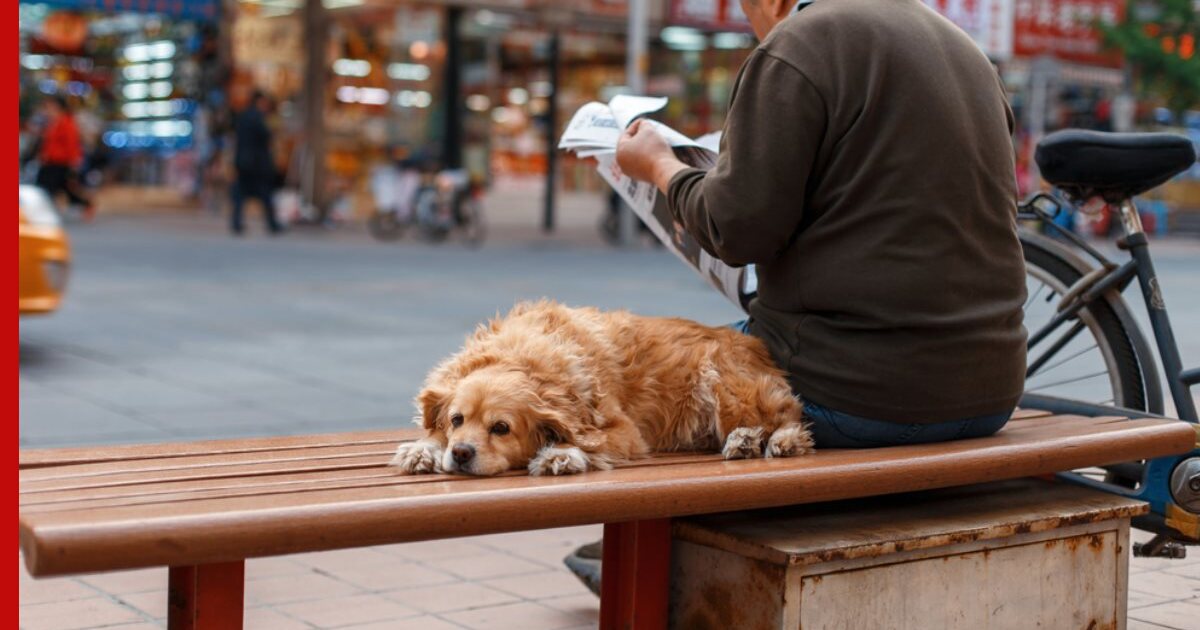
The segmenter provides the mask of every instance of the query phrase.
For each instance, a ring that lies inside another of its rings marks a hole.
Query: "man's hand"
[[[616,157],[618,165],[625,174],[634,179],[653,183],[661,190],[665,192],[672,177],[687,166],[676,158],[671,148],[663,137],[653,129],[652,125],[645,124],[640,120],[636,120],[626,130],[618,141]]]

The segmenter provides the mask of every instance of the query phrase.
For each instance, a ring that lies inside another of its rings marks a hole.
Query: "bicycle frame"
[[[1197,443],[1200,447],[1200,420],[1189,388],[1200,381],[1200,369],[1184,369],[1139,214],[1131,199],[1125,198],[1117,205],[1125,235],[1117,244],[1130,253],[1131,259],[1123,264],[1117,265],[1072,232],[1054,223],[1052,216],[1036,204],[1041,200],[1048,200],[1059,210],[1058,200],[1040,193],[1023,205],[1027,212],[1038,218],[1099,262],[1102,267],[1085,276],[1063,296],[1057,314],[1045,326],[1031,334],[1028,344],[1031,349],[1089,304],[1114,288],[1120,293],[1136,278],[1140,286],[1170,393],[1180,419],[1197,425]],[[1132,489],[1086,477],[1074,472],[1060,473],[1060,477],[1071,482],[1144,501],[1151,505],[1151,514],[1135,519],[1135,526],[1159,534],[1142,552],[1145,556],[1169,553],[1167,537],[1178,538],[1180,533],[1189,542],[1200,542],[1200,517],[1184,510],[1176,504],[1170,488],[1171,477],[1182,462],[1200,455],[1199,448],[1188,454],[1150,460],[1139,466],[1140,484]],[[1058,413],[1076,413],[1095,416],[1118,412],[1131,417],[1153,417],[1157,415],[1131,410],[1116,409],[1026,393],[1022,400],[1024,404]],[[1030,365],[1027,373],[1032,373],[1082,329],[1078,325],[1066,334],[1067,340],[1057,342]],[[1149,382],[1159,377],[1152,368],[1153,357],[1146,353],[1143,370],[1148,393],[1158,384]]]
[[[1110,290],[1123,291],[1136,277],[1142,292],[1168,388],[1180,419],[1194,423],[1200,422],[1189,387],[1200,382],[1200,369],[1184,370],[1178,348],[1149,250],[1149,244],[1134,203],[1129,199],[1123,200],[1118,207],[1125,235],[1118,245],[1130,252],[1131,259],[1119,266],[1072,232],[1054,223],[1052,215],[1035,205],[1039,200],[1046,199],[1058,206],[1058,201],[1046,195],[1039,194],[1024,205],[1032,214],[1097,260],[1102,268],[1086,276],[1064,296],[1057,314],[1042,328],[1030,334],[1028,345],[1031,349],[1065,323],[1073,319],[1078,312]],[[1028,367],[1029,372],[1034,371],[1058,349],[1053,347]],[[1063,345],[1074,335],[1068,335],[1058,342]],[[1144,359],[1152,362],[1152,356]]]

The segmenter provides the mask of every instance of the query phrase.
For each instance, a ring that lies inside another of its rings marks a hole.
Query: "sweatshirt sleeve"
[[[808,180],[826,127],[827,115],[824,101],[807,77],[794,67],[759,48],[744,64],[735,83],[717,162],[712,171],[689,169],[678,172],[670,181],[666,195],[673,217],[712,255],[731,265],[766,263],[778,257],[792,239],[803,216]]]

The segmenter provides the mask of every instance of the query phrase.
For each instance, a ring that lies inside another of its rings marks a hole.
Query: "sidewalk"
[[[251,560],[247,562],[246,623],[247,630],[283,630],[323,628],[370,630],[572,630],[597,627],[598,601],[563,566],[560,559],[578,545],[600,538],[599,525]],[[26,630],[71,630],[78,629],[145,630],[166,627],[166,569],[155,569],[81,577],[33,581],[20,566],[20,627]],[[1184,560],[1131,559],[1128,630],[1194,629],[1200,617],[1200,556],[1194,553]],[[1148,536],[1134,531],[1134,540],[1145,540]]]
[[[560,562],[574,547],[600,538],[601,527],[591,526],[251,560],[247,562],[246,610],[245,625],[248,630],[284,630],[322,628],[351,628],[359,630],[537,630],[594,628],[598,613],[598,601]],[[165,627],[167,570],[161,569],[33,581],[20,566],[20,627],[26,630],[67,630],[89,628],[140,630]]]

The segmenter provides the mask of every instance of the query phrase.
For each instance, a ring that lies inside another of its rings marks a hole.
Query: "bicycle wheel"
[[[1138,355],[1123,322],[1134,321],[1128,315],[1128,308],[1118,292],[1112,292],[1082,309],[1075,318],[1065,323],[1029,350],[1028,363],[1031,367],[1026,379],[1026,392],[1144,411],[1147,407],[1146,390]],[[1025,306],[1025,325],[1031,334],[1040,329],[1056,314],[1059,301],[1084,274],[1077,265],[1068,260],[1061,247],[1043,237],[1022,233],[1021,238],[1027,269],[1027,298]]]
[[[400,239],[403,235],[406,227],[404,223],[398,220],[397,215],[392,212],[376,212],[369,217],[367,224],[368,230],[371,235],[378,240],[388,242],[394,241]]]
[[[464,241],[471,247],[480,247],[486,235],[486,227],[483,221],[481,204],[477,201],[472,199],[468,199],[463,202],[461,209],[461,222],[460,227]]]

